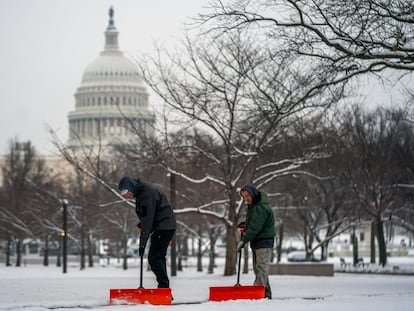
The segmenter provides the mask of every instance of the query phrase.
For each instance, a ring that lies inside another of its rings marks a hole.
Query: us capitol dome
[[[96,59],[87,66],[83,74],[81,82],[75,94],[75,109],[68,114],[69,126],[69,138],[67,146],[75,150],[85,148],[108,147],[138,141],[137,131],[151,131],[155,120],[154,114],[149,108],[149,94],[139,74],[137,65],[123,54],[118,45],[118,32],[114,23],[114,11],[112,6],[109,11],[109,22],[105,32],[105,44],[104,49]]]

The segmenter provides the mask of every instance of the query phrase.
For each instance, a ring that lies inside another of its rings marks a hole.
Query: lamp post
[[[61,233],[62,239],[63,240],[62,247],[63,267],[63,273],[67,273],[67,211],[68,201],[65,199],[62,200],[63,214],[63,229]]]

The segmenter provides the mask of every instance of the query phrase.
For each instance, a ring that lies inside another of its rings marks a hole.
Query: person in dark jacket
[[[176,228],[176,219],[172,208],[164,194],[152,186],[143,182],[139,179],[135,179],[130,177],[123,177],[119,183],[119,190],[124,197],[131,199],[135,197],[136,201],[136,213],[140,221],[137,228],[140,228],[140,238],[139,255],[143,256],[145,252],[145,248],[150,237],[151,241],[148,255],[148,259],[151,269],[155,275],[158,283],[158,288],[169,288],[169,279],[167,274],[166,261],[166,255],[168,246],[174,235]]]
[[[268,276],[272,250],[274,245],[275,229],[275,221],[273,212],[269,204],[268,198],[266,193],[255,188],[253,185],[247,184],[240,189],[240,194],[247,205],[247,210],[246,221],[242,223],[244,227],[244,231],[240,240],[237,245],[237,249],[241,250],[247,242],[250,242],[250,246],[253,254],[253,267],[255,275],[254,285],[259,284],[265,286],[265,297],[271,299],[272,295]]]

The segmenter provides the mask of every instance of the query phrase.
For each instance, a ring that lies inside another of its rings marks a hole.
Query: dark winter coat
[[[151,233],[157,230],[176,230],[176,219],[172,208],[164,194],[157,189],[150,185],[141,181],[140,179],[135,179],[128,177],[121,178],[119,185],[119,190],[127,189],[133,193],[136,200],[136,213],[141,222],[141,229],[140,246],[145,247]]]
[[[250,242],[252,249],[265,248],[272,248],[274,243],[275,229],[275,221],[273,212],[270,207],[268,197],[266,193],[258,190],[252,186],[244,187],[242,190],[248,191],[252,197],[252,204],[247,206],[246,227],[242,239],[245,243]]]

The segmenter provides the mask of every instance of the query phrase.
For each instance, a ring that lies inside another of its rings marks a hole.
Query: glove
[[[145,249],[144,247],[139,247],[139,256],[142,257],[144,255]]]
[[[245,222],[241,222],[238,226],[239,227],[237,227],[240,234],[243,234],[245,232],[246,224]]]
[[[245,243],[243,240],[240,240],[237,244],[237,251],[239,251],[244,247]]]

